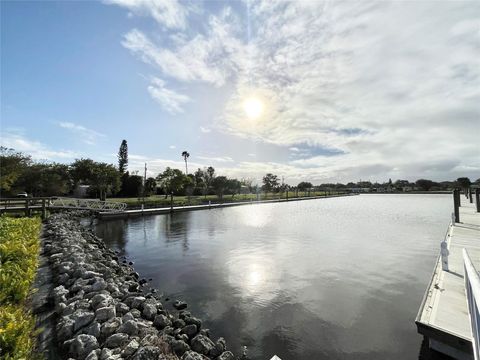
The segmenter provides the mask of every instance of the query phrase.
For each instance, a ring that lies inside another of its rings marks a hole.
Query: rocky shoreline
[[[33,311],[37,316],[37,324],[41,329],[39,333],[39,350],[45,353],[47,359],[59,358],[85,360],[123,359],[130,360],[208,360],[233,360],[238,359],[227,349],[223,338],[213,341],[208,330],[203,328],[201,320],[193,316],[186,310],[187,304],[176,300],[174,307],[178,310],[169,312],[163,306],[158,295],[154,291],[147,292],[142,290],[147,280],[140,278],[131,265],[120,261],[116,253],[106,247],[102,241],[80,224],[78,214],[61,213],[53,215],[45,222],[42,241],[42,251],[36,285],[38,289],[32,300]]]

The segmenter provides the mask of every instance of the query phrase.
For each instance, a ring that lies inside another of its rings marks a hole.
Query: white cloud
[[[211,129],[201,126],[200,127],[200,131],[203,133],[210,133],[211,131]]]
[[[103,134],[91,129],[89,129],[81,125],[76,124],[71,122],[58,122],[57,125],[63,128],[68,130],[76,135],[80,137],[81,140],[87,144],[91,145],[95,144],[98,139],[107,136]]]
[[[174,145],[170,145],[169,148],[172,149],[176,149],[176,146]]]
[[[7,148],[11,148],[17,151],[26,153],[36,160],[64,161],[69,160],[79,157],[78,153],[68,150],[54,150],[42,143],[38,141],[27,138],[22,132],[3,132],[0,137],[0,145]]]
[[[182,105],[190,101],[189,97],[185,95],[176,92],[165,87],[165,82],[158,78],[153,78],[151,83],[148,87],[148,90],[153,99],[154,99],[167,111],[172,114],[175,114],[184,112]]]
[[[332,157],[313,157],[291,161],[285,164],[242,163],[231,171],[277,171],[301,178],[353,180],[357,177],[430,177],[438,180],[464,174],[475,177],[480,175],[478,131],[480,127],[480,51],[479,43],[480,9],[474,2],[275,2],[251,1],[248,20],[242,12],[236,13],[228,6],[218,15],[205,15],[204,25],[199,32],[188,28],[159,38],[135,29],[125,35],[123,45],[163,74],[178,82],[200,82],[218,87],[228,84],[234,90],[222,115],[209,127],[241,137],[253,139],[288,147],[293,153],[299,144],[339,150],[343,154]],[[264,117],[255,121],[245,119],[242,104],[245,97],[257,96],[264,104]]]
[[[151,16],[160,24],[167,28],[174,29],[184,29],[186,25],[186,19],[190,10],[189,8],[182,5],[176,0],[164,0],[160,1],[156,0],[104,0],[105,3],[117,5],[126,8],[136,15],[147,16]]]
[[[220,157],[198,156],[196,158],[207,161],[224,163],[229,162],[234,162],[234,161],[231,157],[227,156]]]
[[[244,49],[240,40],[232,34],[238,34],[238,20],[228,7],[220,16],[210,16],[208,22],[208,31],[204,34],[196,33],[192,38],[187,39],[183,36],[174,36],[174,44],[171,49],[164,46],[160,47],[141,31],[137,29],[133,29],[125,35],[122,44],[133,53],[137,55],[145,62],[153,65],[157,68],[166,76],[183,81],[200,81],[222,87],[228,79],[235,74],[236,70],[244,60],[242,53]]]

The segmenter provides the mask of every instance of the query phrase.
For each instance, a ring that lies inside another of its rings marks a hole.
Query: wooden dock
[[[480,269],[480,213],[474,200],[473,202],[462,196],[461,205],[458,209],[459,223],[452,219],[443,242],[443,248],[436,264],[432,277],[417,315],[416,322],[418,332],[428,338],[430,347],[435,350],[444,353],[456,359],[474,360],[472,344],[472,336],[471,323],[465,285],[465,265],[462,251],[466,249],[474,266]]]

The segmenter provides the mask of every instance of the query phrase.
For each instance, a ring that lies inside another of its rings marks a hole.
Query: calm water
[[[277,204],[266,204],[181,213],[98,223],[96,232],[113,248],[119,250],[135,263],[136,270],[145,278],[153,278],[152,285],[172,299],[182,299],[188,302],[191,312],[204,320],[205,326],[211,329],[214,337],[224,336],[230,349],[238,353],[245,344],[252,359],[265,360],[276,354],[284,360],[342,359],[418,359],[422,338],[416,332],[414,321],[450,218],[451,195],[363,195],[354,197],[325,199]]]

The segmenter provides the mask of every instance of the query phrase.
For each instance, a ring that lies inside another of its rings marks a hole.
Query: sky
[[[167,166],[183,169],[182,151],[189,151],[189,169],[213,166],[219,175],[260,180],[266,172],[272,172],[291,184],[310,180],[313,184],[366,180],[382,182],[390,179],[414,179],[453,180],[461,176],[480,179],[480,1],[326,1],[176,1],[106,0],[102,2],[1,1],[1,145],[27,153],[39,161],[70,162],[80,157],[117,164],[116,154],[123,138],[129,143],[129,171],[142,170],[146,161],[149,176],[155,176]],[[254,117],[245,107],[253,101],[258,108]]]

